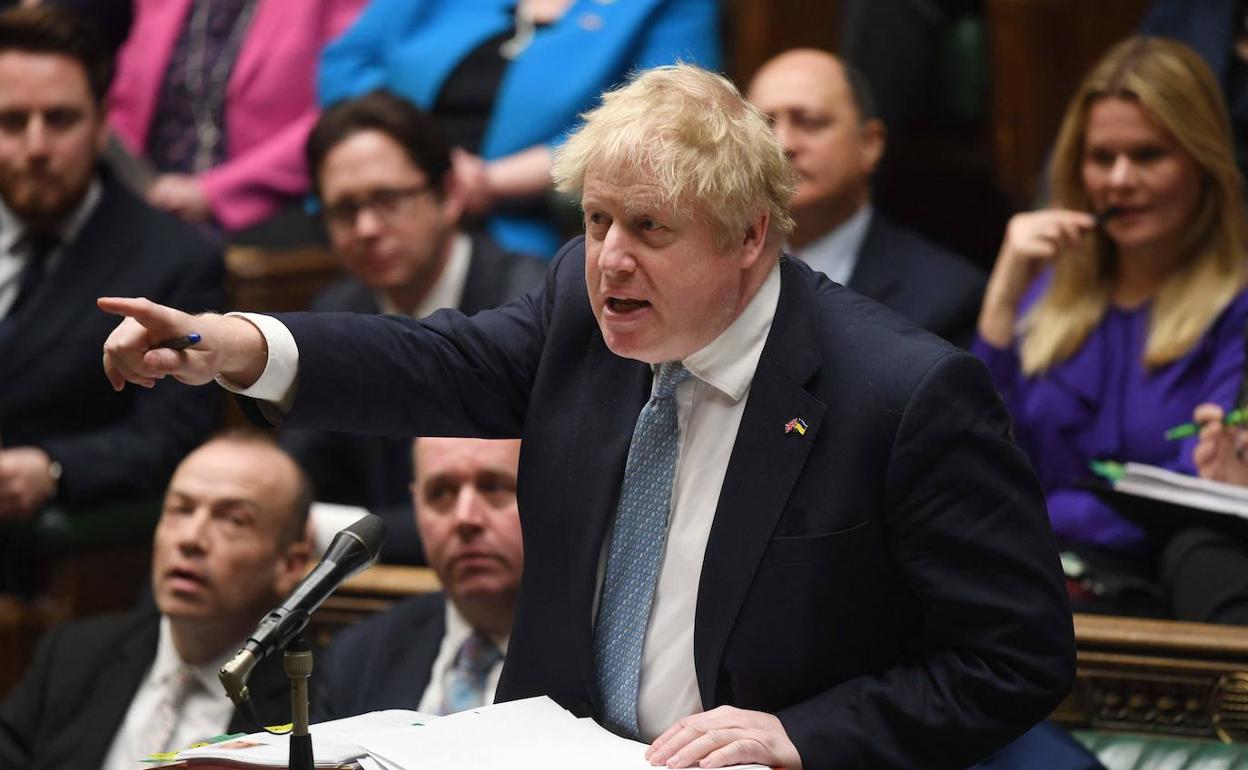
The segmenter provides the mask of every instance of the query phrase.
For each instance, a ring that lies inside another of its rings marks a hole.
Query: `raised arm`
[[[125,318],[109,336],[104,345],[103,363],[106,375],[115,390],[121,390],[128,382],[151,389],[159,379],[170,376],[186,384],[202,385],[221,375],[236,386],[249,387],[259,379],[268,362],[268,347],[264,337],[255,325],[241,317],[208,313],[193,315],[141,298],[104,297],[96,301],[100,309]],[[198,334],[198,342],[183,350],[160,347],[165,341]]]

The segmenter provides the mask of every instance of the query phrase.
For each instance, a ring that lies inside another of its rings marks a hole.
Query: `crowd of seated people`
[[[312,708],[321,719],[398,706],[441,714],[490,702],[503,663],[523,560],[515,495],[520,443],[280,429],[277,439],[233,433],[204,442],[224,421],[220,391],[164,380],[116,392],[99,371],[101,345],[117,320],[95,309],[97,296],[141,296],[184,310],[228,310],[221,241],[290,211],[314,210],[328,249],[346,274],[312,301],[309,311],[427,316],[447,307],[474,314],[540,288],[561,233],[551,196],[551,157],[587,108],[632,71],[680,61],[721,69],[721,3],[711,0],[620,2],[500,0],[475,7],[439,0],[140,0],[114,65],[106,42],[80,15],[32,7],[0,13],[0,479],[0,590],[29,596],[39,588],[32,524],[49,505],[74,510],[166,494],[152,552],[155,608],[50,631],[21,683],[0,706],[0,766],[131,767],[134,759],[246,726],[214,685],[213,669],[308,566],[307,511],[313,498],[382,516],[391,530],[382,561],[433,567],[444,593],[415,598],[342,634],[325,653]],[[1072,609],[1248,625],[1248,543],[1235,530],[1193,526],[1163,538],[1093,483],[1092,460],[1145,463],[1248,487],[1248,430],[1222,422],[1241,402],[1248,328],[1248,228],[1243,177],[1245,34],[1227,42],[1173,3],[1159,2],[1141,27],[1187,41],[1141,36],[1122,41],[1093,65],[1071,99],[1053,149],[1051,202],[1010,220],[991,276],[872,207],[870,182],[887,146],[871,85],[855,67],[822,50],[794,49],[767,60],[749,80],[747,97],[767,118],[795,174],[788,254],[921,327],[971,351],[987,366],[1045,494],[1051,525],[1069,572]],[[157,170],[145,192],[132,190],[102,158],[111,137]],[[273,670],[257,689],[278,708],[286,697]],[[1200,435],[1169,442],[1165,429],[1194,419]],[[95,736],[89,750],[60,736],[72,724]],[[154,735],[172,698],[179,717]],[[117,702],[86,695],[126,690]]]

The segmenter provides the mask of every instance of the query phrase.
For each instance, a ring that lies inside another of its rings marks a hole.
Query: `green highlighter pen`
[[[1197,434],[1201,427],[1201,423],[1189,422],[1171,428],[1165,431],[1164,440],[1174,440],[1189,437]],[[1225,415],[1223,419],[1223,425],[1238,425],[1248,420],[1248,409],[1241,408],[1233,410]]]

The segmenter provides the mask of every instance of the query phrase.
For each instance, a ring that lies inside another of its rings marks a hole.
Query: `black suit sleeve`
[[[808,768],[962,768],[977,761],[1048,714],[1070,688],[1075,671],[1072,623],[1041,491],[1023,454],[1007,439],[1008,418],[982,366],[968,354],[953,351],[937,361],[919,381],[897,425],[885,478],[890,555],[921,608],[919,631],[902,662],[876,674],[852,678],[778,714]]]
[[[537,289],[497,309],[483,311],[470,317],[455,310],[442,310],[422,320],[396,316],[369,316],[335,313],[296,313],[277,316],[293,334],[299,349],[299,382],[292,411],[280,423],[287,427],[367,433],[394,436],[428,435],[491,438],[520,438],[531,391],[541,365],[544,340],[551,323],[553,268],[544,289]],[[258,410],[265,421],[278,422],[273,412],[257,402],[244,400],[243,407],[254,421]],[[369,376],[384,371],[386,377]]]
[[[52,672],[56,646],[62,635],[61,629],[53,629],[40,640],[31,664],[20,681],[0,705],[0,768],[19,768],[31,766],[35,759],[45,718],[46,701],[51,689],[50,677]]]
[[[62,465],[64,475],[59,484],[57,500],[70,505],[90,504],[107,497],[158,495],[178,462],[219,426],[224,400],[216,388],[194,388],[169,379],[159,382],[151,392],[130,400],[126,415],[92,430],[33,441]],[[218,249],[186,239],[168,248],[198,248],[198,253],[186,256],[185,267],[172,278],[166,295],[152,299],[192,312],[224,309],[224,265]]]
[[[941,334],[944,338],[961,348],[968,350],[974,338],[986,283],[983,277],[978,275],[960,286],[960,299],[952,304],[953,312],[946,326],[947,331]]]

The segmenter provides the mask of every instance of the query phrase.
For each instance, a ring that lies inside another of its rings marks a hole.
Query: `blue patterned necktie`
[[[488,637],[475,631],[461,646],[456,656],[449,685],[443,699],[441,714],[444,715],[479,707],[484,705],[485,687],[491,669],[504,656]]]
[[[690,374],[679,361],[660,365],[651,399],[641,410],[632,436],[619,502],[610,542],[594,640],[594,651],[605,726],[618,734],[635,739],[639,735],[637,711],[642,651],[668,524],[679,433],[674,390]]]

